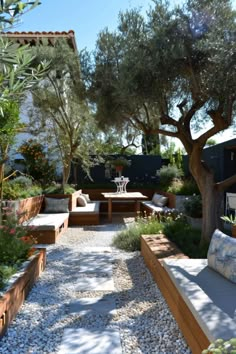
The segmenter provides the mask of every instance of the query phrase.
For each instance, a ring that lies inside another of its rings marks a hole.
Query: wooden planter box
[[[19,221],[22,222],[26,221],[31,218],[37,215],[40,211],[42,207],[44,196],[42,195],[38,195],[40,196],[36,196],[19,200],[13,200],[5,201],[6,206],[10,207],[10,208],[16,212],[18,211],[19,212],[23,214]]]
[[[22,272],[19,272],[19,276],[8,289],[4,292],[0,294],[0,338],[3,336],[11,322],[16,316],[20,308],[27,296],[30,290],[41,273],[44,269],[46,264],[46,249],[39,249],[37,254],[32,256],[26,263],[25,261],[26,266]],[[16,272],[15,276],[18,274]]]

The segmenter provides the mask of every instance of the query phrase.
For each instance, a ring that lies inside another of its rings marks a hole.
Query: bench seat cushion
[[[59,228],[69,217],[69,213],[45,214],[42,213],[31,219],[26,222],[25,225],[35,227],[36,230],[55,230]]]
[[[95,214],[99,213],[100,201],[93,201],[95,202],[90,202],[85,205],[87,206],[79,206],[72,209],[74,210],[70,211],[70,214],[78,214],[76,213],[82,214],[86,214],[90,213],[91,214]]]
[[[236,329],[235,307],[236,291],[236,284],[234,284],[212,269],[207,266],[207,259],[167,259],[163,261],[163,265],[182,297],[200,326],[208,338],[210,342],[214,341],[219,338],[226,340],[235,337]]]
[[[145,206],[152,210],[152,211],[157,212],[167,212],[173,210],[173,209],[166,207],[167,206],[162,207],[154,205],[152,201],[142,201],[141,203]]]

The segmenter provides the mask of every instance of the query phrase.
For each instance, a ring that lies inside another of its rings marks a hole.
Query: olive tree
[[[149,11],[146,19],[139,20],[142,36],[137,30],[137,23],[129,22],[121,34],[122,46],[128,47],[130,43],[134,55],[116,56],[117,62],[109,60],[108,51],[104,50],[104,60],[103,64],[112,78],[107,80],[109,85],[103,95],[103,106],[113,109],[115,119],[120,120],[120,115],[115,113],[121,111],[126,116],[128,103],[143,96],[143,103],[152,109],[152,114],[154,118],[151,133],[177,138],[181,141],[188,155],[189,169],[195,180],[201,193],[203,209],[202,242],[209,241],[214,230],[219,224],[219,204],[222,198],[222,192],[232,184],[236,182],[236,175],[216,183],[213,172],[202,159],[203,148],[214,135],[232,126],[235,118],[236,66],[236,15],[229,0],[188,0],[180,6],[172,8],[167,1],[155,0],[154,5]],[[95,62],[96,67],[94,71],[94,86],[103,87],[101,74],[96,78],[96,74],[100,68],[100,60]],[[122,101],[116,87],[123,84],[126,99]],[[127,80],[118,80],[122,66],[126,67]],[[100,110],[100,90],[94,92],[97,96],[97,109]],[[134,46],[126,32],[133,33]],[[140,13],[137,18],[141,17]]]

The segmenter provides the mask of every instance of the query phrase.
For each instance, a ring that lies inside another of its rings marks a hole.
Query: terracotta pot
[[[121,172],[123,170],[123,166],[122,165],[119,165],[115,166],[115,168],[117,172]]]
[[[236,238],[236,225],[232,225],[232,237]]]

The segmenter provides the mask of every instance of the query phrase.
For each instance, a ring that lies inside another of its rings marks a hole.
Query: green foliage
[[[208,348],[202,351],[202,354],[236,354],[236,338],[232,338],[228,340],[218,339],[212,343],[210,344]]]
[[[32,176],[35,180],[39,182],[43,185],[48,184],[55,179],[55,165],[47,158],[42,145],[36,141],[31,139],[21,145],[18,150],[23,156],[25,160],[25,164],[27,169],[27,173]]]
[[[15,135],[16,135],[18,130],[21,126],[21,125],[19,121],[19,104],[15,102],[11,101],[1,101],[0,99],[0,117],[1,115],[0,124],[0,139],[1,153],[2,155],[5,151],[5,147],[14,142]]]
[[[177,195],[188,195],[199,194],[199,190],[196,183],[193,179],[176,179],[178,180],[173,180],[170,185],[167,189],[167,192],[173,193]]]
[[[17,181],[13,180],[11,180],[4,183],[3,198],[3,199],[8,200],[15,200],[22,199],[39,195],[43,194],[42,193],[42,187],[39,187],[41,186],[35,184],[31,186],[26,187]]]
[[[128,228],[121,231],[117,234],[113,241],[113,245],[123,250],[130,252],[140,250],[141,246],[140,241],[140,236],[143,234],[155,234],[161,232],[163,228],[163,225],[161,224],[156,216],[151,216],[147,218],[145,216],[144,218],[140,217],[136,222],[128,226]]]
[[[72,194],[77,190],[72,186],[67,184],[63,186],[60,184],[54,184],[45,188],[43,191],[44,194]]]
[[[89,177],[90,167],[94,165],[94,161],[89,155],[96,154],[97,142],[97,127],[89,106],[88,101],[84,99],[84,86],[81,79],[80,65],[78,53],[71,48],[65,40],[61,39],[56,42],[55,46],[51,47],[47,46],[34,47],[37,62],[40,63],[44,57],[50,62],[51,68],[47,75],[47,79],[42,82],[32,91],[33,95],[33,106],[30,112],[31,127],[32,125],[31,133],[35,135],[41,134],[50,148],[49,153],[53,152],[57,154],[57,161],[59,160],[63,168],[62,179],[64,184],[68,183],[71,165],[75,160],[80,162],[81,166]],[[45,131],[45,127],[49,128]]]
[[[32,245],[36,242],[31,236],[27,236],[30,232],[26,226],[19,224],[19,219],[22,215],[18,214],[17,216],[8,208],[4,208],[4,212],[2,225],[0,225],[0,289],[3,287],[8,279],[29,256],[32,250]]]
[[[180,218],[176,220],[171,220],[165,223],[163,231],[166,236],[172,241],[180,248],[182,252],[191,258],[206,258],[209,245],[205,243],[205,245],[200,247],[201,231],[197,229],[193,229],[186,221],[184,218]]]
[[[9,278],[16,272],[17,268],[17,267],[12,266],[8,266],[0,264],[0,289],[2,289]]]
[[[19,19],[22,15],[24,13],[31,10],[35,7],[40,4],[40,0],[31,1],[15,0],[12,0],[8,1],[1,1],[0,8],[0,27],[2,31],[3,27],[5,29],[9,26],[11,27],[14,23],[18,22]]]
[[[207,148],[208,147],[213,146],[217,144],[217,141],[215,139],[211,138],[212,139],[208,139],[206,143]]]
[[[119,166],[127,167],[131,166],[131,160],[129,160],[122,156],[115,158],[107,161],[110,165],[114,167]]]
[[[184,205],[185,214],[191,217],[200,218],[202,217],[202,200],[200,195],[194,195],[185,200]]]
[[[228,223],[235,225],[236,223],[236,216],[231,214],[232,215],[226,216],[221,216],[221,219]]]
[[[32,187],[33,183],[32,178],[25,176],[18,176],[11,180],[9,180],[9,184],[17,184],[23,188],[28,188]]]
[[[166,189],[172,183],[174,179],[178,179],[183,176],[183,171],[179,169],[176,165],[170,165],[170,164],[167,166],[162,166],[159,172],[160,179],[160,183],[162,187]]]

